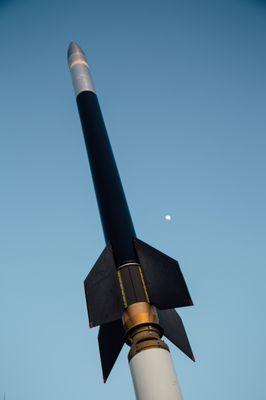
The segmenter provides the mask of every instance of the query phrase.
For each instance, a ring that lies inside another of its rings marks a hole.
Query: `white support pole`
[[[129,363],[136,396],[136,400],[183,400],[182,394],[179,386],[170,353],[168,350],[160,348],[149,348],[142,351],[133,356]]]

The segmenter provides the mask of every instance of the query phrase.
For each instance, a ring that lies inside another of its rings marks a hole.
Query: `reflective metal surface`
[[[88,62],[84,53],[80,47],[74,42],[71,42],[68,51],[68,64],[70,69],[75,95],[78,96],[82,92],[86,91],[90,91],[95,93],[95,89],[90,73],[89,69]]]

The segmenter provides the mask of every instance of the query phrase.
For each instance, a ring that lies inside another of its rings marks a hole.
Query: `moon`
[[[164,218],[165,218],[166,221],[171,221],[172,218],[170,214],[166,214]]]

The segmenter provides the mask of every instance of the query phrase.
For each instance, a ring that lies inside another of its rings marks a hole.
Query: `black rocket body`
[[[113,250],[116,265],[121,265],[127,262],[133,261],[137,261],[132,239],[135,235],[134,228],[116,164],[111,147],[96,94],[90,91],[83,91],[77,97],[77,103],[89,160],[103,229],[106,244],[111,243]]]
[[[173,308],[188,306],[193,304],[178,262],[138,239],[136,235],[105,125],[90,74],[86,57],[77,44],[72,42],[68,52],[68,61],[73,83],[88,156],[102,224],[106,246],[85,280],[84,284],[89,318],[91,327],[100,326],[98,338],[104,379],[108,377],[123,345],[127,339],[122,317],[131,305],[140,304],[148,304],[156,309],[159,321],[158,329],[190,358],[194,360],[192,352],[182,321]]]

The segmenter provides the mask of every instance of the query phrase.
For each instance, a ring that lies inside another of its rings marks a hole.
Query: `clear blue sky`
[[[102,109],[139,238],[179,260],[196,307],[180,311],[198,362],[194,364],[171,346],[172,352],[185,400],[264,400],[266,396],[265,375],[265,356],[266,206],[265,174],[266,170],[266,2],[257,0],[174,0],[120,1],[6,0],[0,2],[0,35],[1,39],[0,76],[0,222],[1,251],[0,256],[0,399],[5,390],[8,400],[134,399],[133,390],[127,363],[127,348],[123,351],[107,384],[103,386],[97,344],[97,330],[89,330],[82,281],[104,247],[104,241],[66,58],[67,47],[71,40],[76,40],[87,53]],[[163,220],[166,213],[173,215],[171,223]]]

